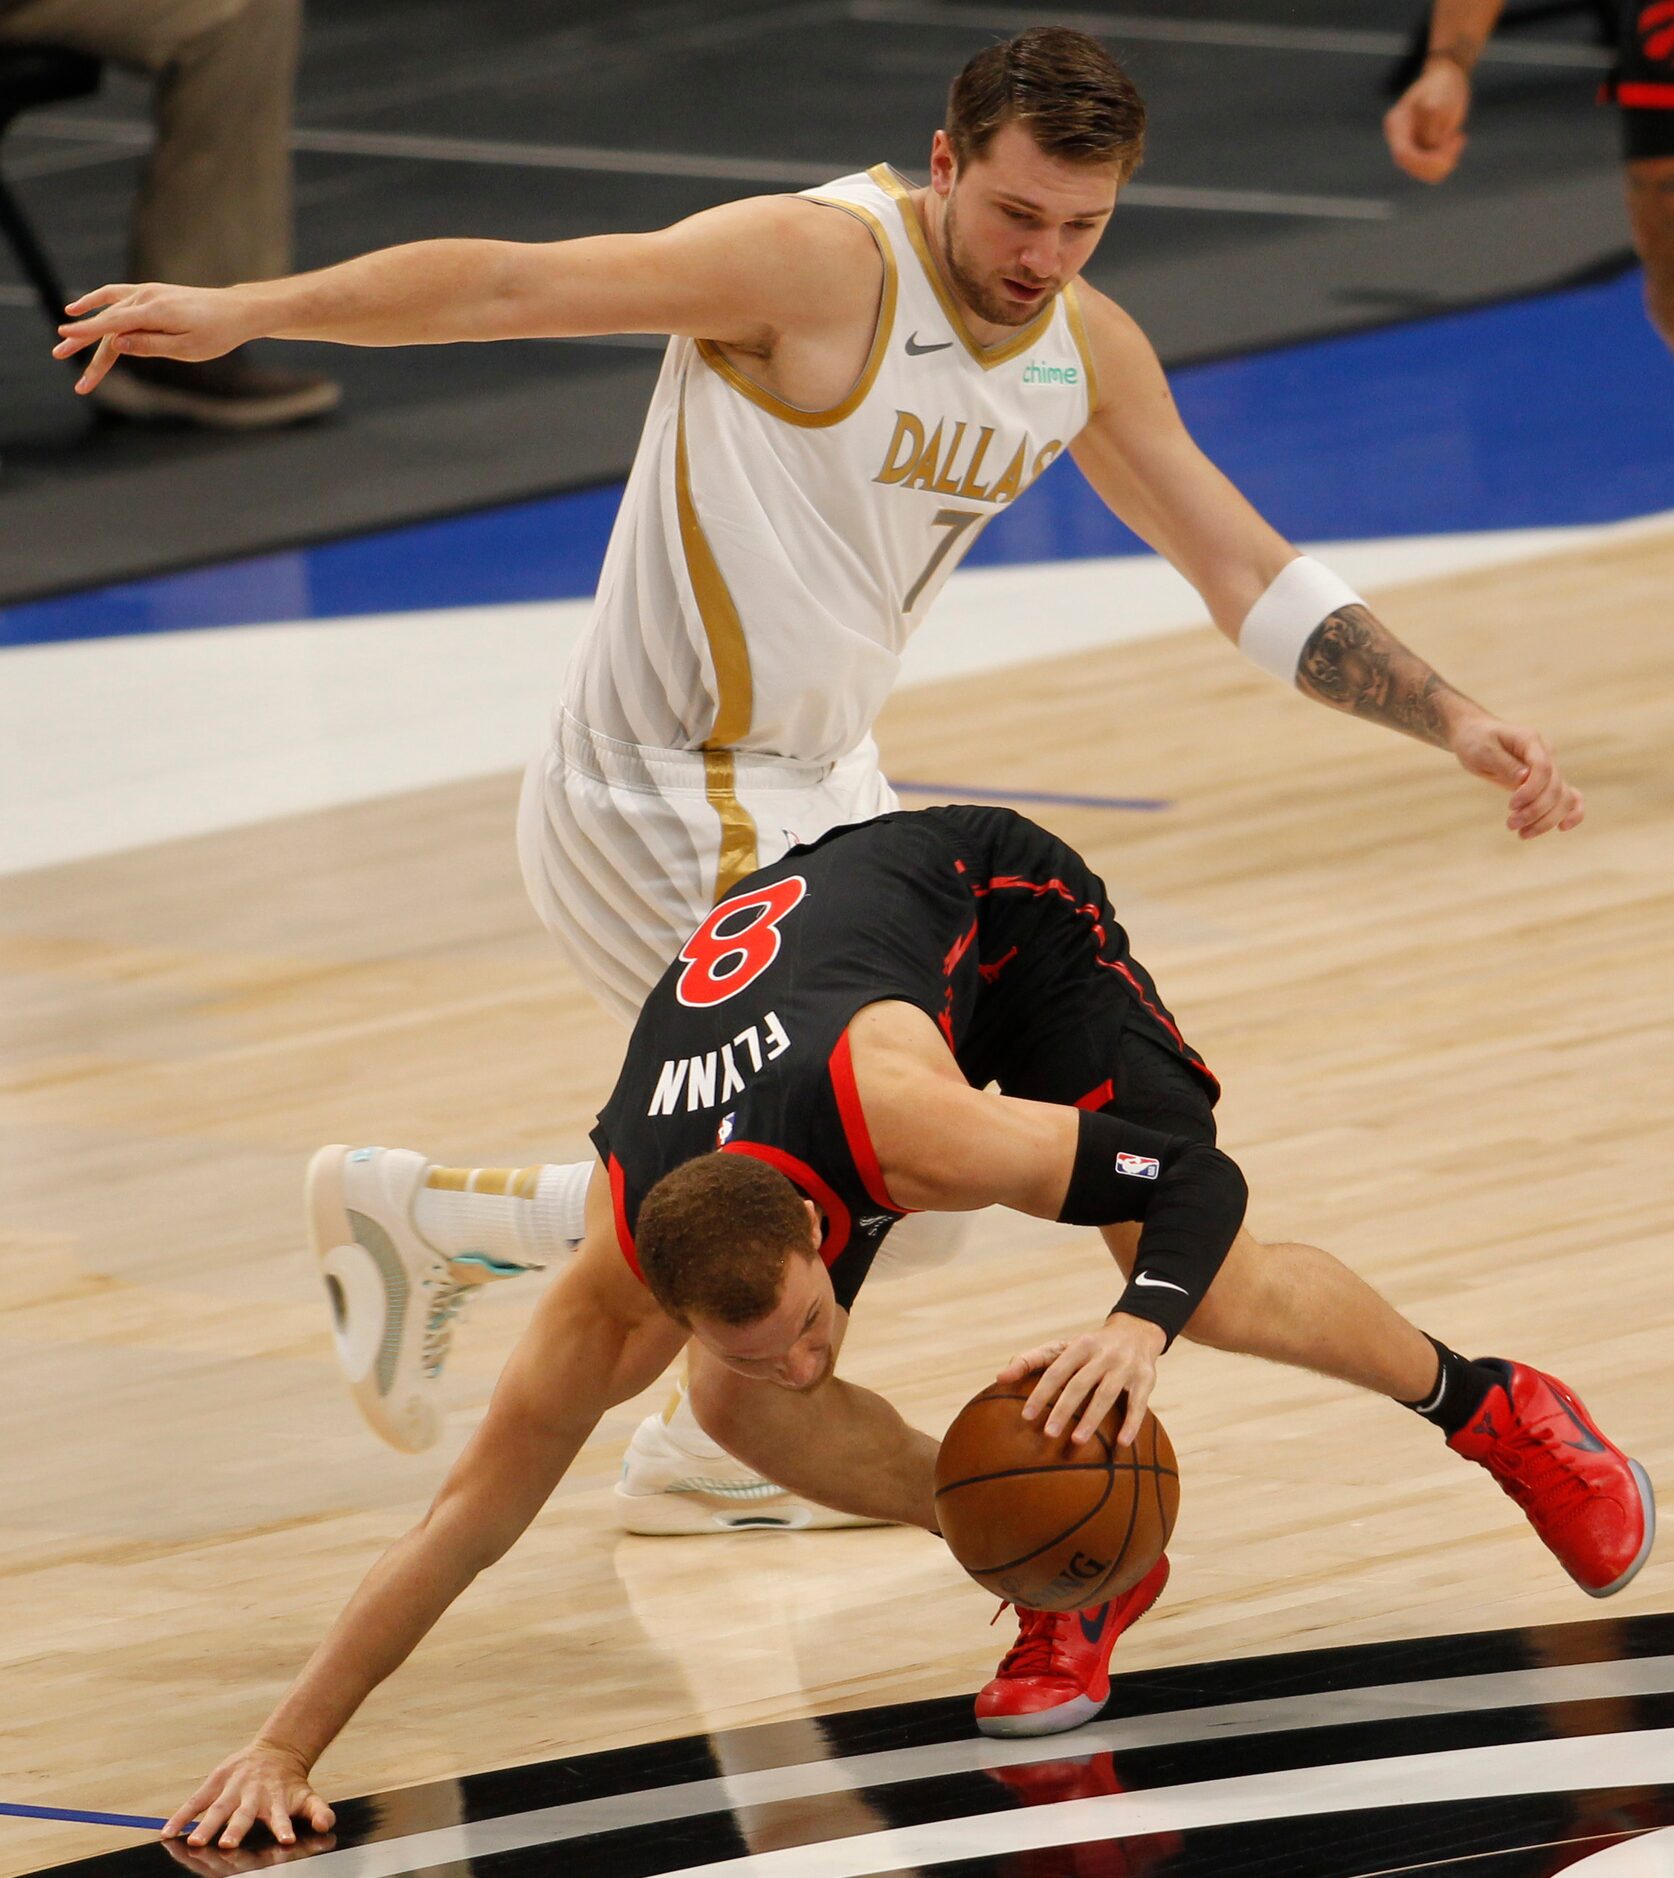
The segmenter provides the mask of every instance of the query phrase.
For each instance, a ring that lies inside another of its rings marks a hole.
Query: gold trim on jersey
[[[822,410],[811,410],[786,401],[757,383],[734,365],[712,341],[700,339],[696,343],[698,354],[710,368],[744,397],[777,418],[800,427],[827,428],[852,415],[868,395],[885,358],[892,331],[898,292],[898,277],[894,254],[879,219],[864,206],[832,198],[808,197],[812,201],[841,210],[866,224],[879,250],[884,271],[878,311],[868,357],[854,385],[839,403]]]
[[[1099,403],[1098,378],[1092,347],[1086,327],[1076,282],[1069,282],[1062,291],[1069,327],[1083,365],[1088,399],[1088,414],[1090,418],[1096,411]]]
[[[1048,330],[1056,309],[1056,295],[1043,310],[1011,339],[989,348],[982,347],[970,332],[961,309],[932,252],[906,182],[887,164],[876,165],[867,175],[895,200],[907,235],[954,333],[972,357],[987,370],[1010,360],[1036,343]]]
[[[684,404],[685,387],[682,383],[677,422],[675,477],[679,531],[691,584],[710,651],[717,689],[715,719],[705,747],[728,747],[748,734],[753,713],[753,688],[747,642],[737,609],[700,521],[691,491]]]
[[[734,751],[706,746],[704,752],[706,798],[717,813],[721,826],[721,839],[713,901],[720,902],[759,865],[756,826],[752,816],[736,796]]]
[[[678,409],[675,460],[675,494],[682,547],[716,677],[716,710],[711,732],[704,745],[705,797],[718,816],[721,832],[714,897],[719,900],[758,865],[756,828],[752,817],[736,796],[733,745],[748,733],[753,711],[753,688],[747,643],[740,617],[698,515],[691,489],[685,418],[685,385],[682,381]]]

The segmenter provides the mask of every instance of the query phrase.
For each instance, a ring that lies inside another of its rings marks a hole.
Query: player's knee
[[[1230,1351],[1243,1350],[1249,1339],[1250,1325],[1276,1315],[1290,1289],[1286,1271],[1286,1247],[1257,1240],[1247,1229],[1241,1229],[1226,1259],[1183,1333],[1187,1340]]]
[[[688,1397],[693,1414],[703,1432],[737,1458],[746,1459],[751,1437],[750,1396],[759,1393],[759,1386],[739,1377],[719,1363],[706,1363],[700,1367],[694,1363],[688,1383]]]

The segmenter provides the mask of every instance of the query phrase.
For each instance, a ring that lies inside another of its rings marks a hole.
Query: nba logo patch
[[[1157,1158],[1122,1152],[1117,1154],[1115,1164],[1117,1171],[1131,1177],[1154,1180],[1158,1178],[1160,1171],[1160,1164]]]
[[[718,1126],[716,1136],[716,1145],[717,1149],[724,1147],[731,1138],[734,1131],[735,1121],[735,1112],[729,1112],[721,1120]]]

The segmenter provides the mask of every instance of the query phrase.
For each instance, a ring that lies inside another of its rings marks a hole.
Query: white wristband
[[[1257,665],[1286,684],[1294,684],[1304,646],[1318,626],[1331,614],[1346,606],[1365,606],[1364,600],[1346,582],[1321,563],[1305,555],[1291,561],[1270,584],[1243,621],[1238,638],[1239,649]]]

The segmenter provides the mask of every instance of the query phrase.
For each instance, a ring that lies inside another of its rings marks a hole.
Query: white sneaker
[[[757,1474],[722,1451],[697,1456],[679,1445],[671,1436],[662,1415],[654,1414],[639,1424],[627,1449],[614,1493],[619,1524],[626,1532],[647,1535],[684,1535],[745,1530],[795,1530],[880,1525],[888,1522],[837,1511],[798,1497]]]
[[[401,1451],[417,1453],[435,1444],[445,1418],[440,1380],[456,1320],[476,1287],[532,1269],[475,1251],[446,1256],[421,1237],[412,1223],[413,1200],[431,1163],[414,1151],[332,1145],[315,1152],[306,1171],[305,1198],[310,1238],[330,1302],[337,1357],[362,1416],[380,1437]]]

